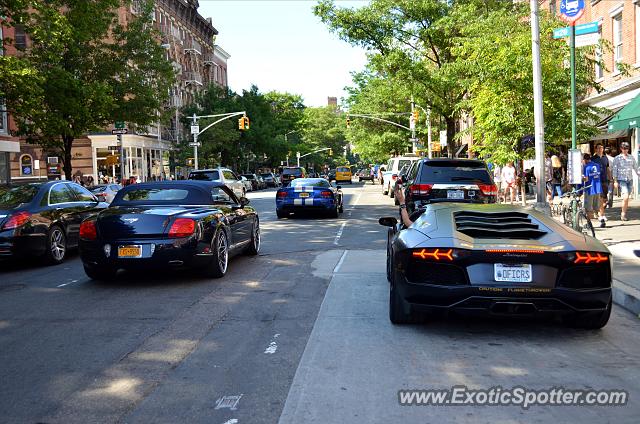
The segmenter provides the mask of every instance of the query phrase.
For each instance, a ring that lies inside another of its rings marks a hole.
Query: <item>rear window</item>
[[[189,190],[185,189],[169,188],[154,188],[152,189],[134,189],[127,192],[121,199],[122,200],[127,202],[146,201],[165,201],[169,202],[183,200],[187,198],[189,194]]]
[[[256,179],[254,178],[256,177],[252,174],[243,174],[244,177],[250,180]]]
[[[409,160],[399,160],[398,163],[398,170],[401,170],[405,165],[408,166],[415,161]]]
[[[264,178],[272,178],[272,175],[268,173],[266,174],[262,174],[260,175]]]
[[[291,175],[298,176],[302,175],[302,173],[301,169],[297,168],[287,168],[283,170],[283,175]]]
[[[215,181],[220,180],[220,176],[218,171],[214,170],[215,171],[193,172],[189,174],[189,178],[190,180],[194,180]]]
[[[440,183],[463,182],[472,182],[488,184],[492,183],[491,179],[484,163],[472,163],[461,161],[435,161],[433,162],[426,162],[420,174],[420,183]]]
[[[296,179],[291,182],[290,186],[293,187],[305,186],[322,187],[331,187],[330,183],[327,180],[323,179]]]
[[[340,167],[336,168],[337,172],[350,172],[350,168],[346,167]]]
[[[12,209],[26,203],[30,203],[38,192],[38,186],[27,185],[13,188],[6,191],[0,191],[0,209]]]

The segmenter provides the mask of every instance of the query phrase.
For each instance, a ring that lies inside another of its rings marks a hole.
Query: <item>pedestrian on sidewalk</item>
[[[554,155],[551,158],[551,197],[550,201],[553,202],[556,194],[561,197],[563,194],[562,189],[562,185],[566,178],[566,173],[558,156]]]
[[[609,182],[608,193],[608,198],[607,205],[606,205],[609,209],[612,208],[613,204],[614,189],[612,180],[610,178]],[[613,175],[613,163],[615,154],[611,147],[607,146],[605,149],[605,154],[607,157]]]
[[[629,143],[623,142],[620,147],[622,152],[614,158],[613,167],[613,171],[614,189],[620,188],[623,200],[622,206],[621,217],[621,221],[628,221],[627,214],[629,199],[629,195],[632,191],[632,172],[635,172],[640,177],[640,173],[635,159],[629,152]]]
[[[506,166],[502,168],[501,176],[501,180],[504,187],[504,203],[506,203],[507,197],[509,194],[510,204],[513,204],[516,196],[516,172],[513,161],[509,161]]]
[[[586,153],[583,156],[583,161],[586,162],[583,169],[583,180],[585,181],[584,188],[585,186],[584,195],[584,206],[589,219],[594,219],[594,213],[600,209],[602,185],[601,185],[600,180],[601,170],[599,162],[593,160],[590,154]]]
[[[610,165],[606,155],[604,153],[604,147],[601,143],[597,143],[595,147],[596,150],[596,154],[592,155],[592,160],[600,163],[601,170],[600,179],[602,188],[601,197],[603,198],[600,204],[599,214],[598,218],[600,222],[600,227],[602,228],[606,227],[606,223],[607,219],[605,215],[605,207],[608,201],[608,185],[612,178]]]
[[[494,182],[497,188],[497,201],[500,202],[502,198],[502,196],[501,173],[502,169],[497,163],[493,165],[493,172]]]

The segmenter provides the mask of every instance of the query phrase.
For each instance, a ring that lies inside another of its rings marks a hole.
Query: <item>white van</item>
[[[406,165],[410,165],[422,158],[420,156],[413,154],[406,154],[404,155],[390,158],[386,166],[386,170],[383,174],[382,193],[384,195],[389,195],[389,197],[394,197],[393,191],[395,182],[398,176],[398,172]]]

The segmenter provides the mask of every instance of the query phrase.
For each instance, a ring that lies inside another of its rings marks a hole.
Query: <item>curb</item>
[[[631,312],[640,318],[640,290],[634,288],[618,280],[614,279],[613,281],[612,290],[613,302],[619,306]]]

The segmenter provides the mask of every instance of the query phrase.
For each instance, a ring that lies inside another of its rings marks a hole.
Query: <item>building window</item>
[[[603,56],[602,53],[602,48],[600,44],[596,44],[595,55],[595,78],[596,80],[600,80],[604,78],[604,70],[602,64],[601,66]],[[599,28],[600,37],[601,35],[601,28]]]
[[[1,97],[0,99],[0,134],[8,134],[8,117],[6,109],[6,106],[3,99]]]
[[[15,31],[14,42],[15,47],[19,50],[23,50],[27,48],[27,39],[25,31],[23,26],[21,25],[16,25],[14,28]]]
[[[622,51],[623,45],[622,20],[622,12],[613,17],[613,35],[614,65],[621,62],[623,58]]]
[[[25,154],[20,157],[20,174],[24,176],[32,176],[33,174],[33,160],[31,156],[32,155]]]

